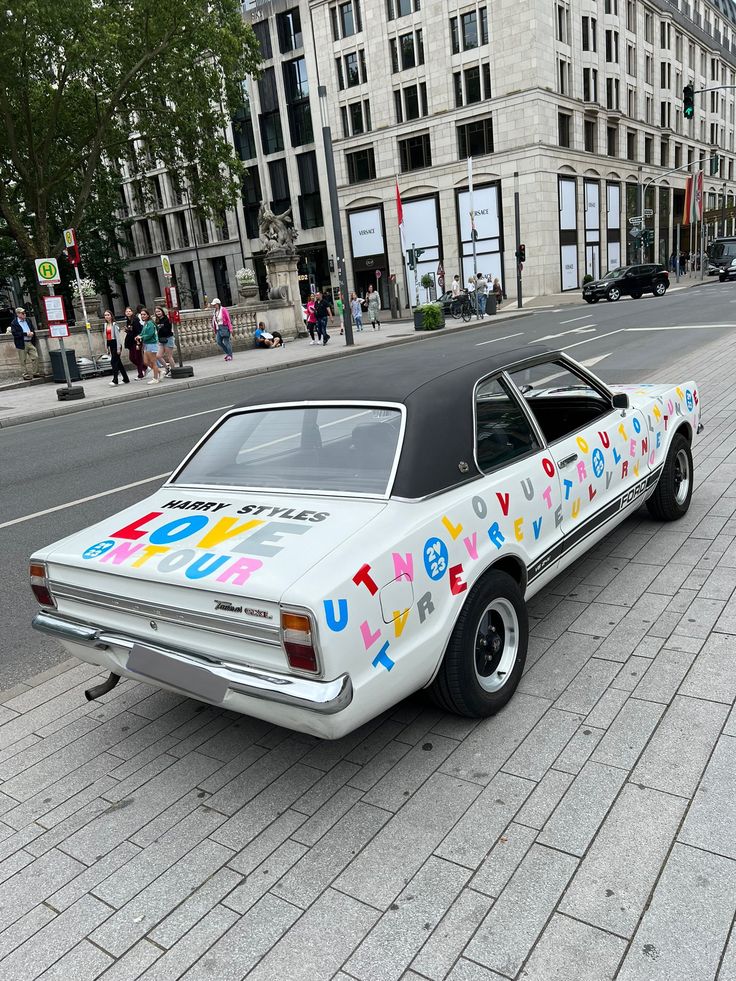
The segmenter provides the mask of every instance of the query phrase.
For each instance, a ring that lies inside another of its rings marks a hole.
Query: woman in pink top
[[[306,305],[306,324],[310,337],[310,344],[314,345],[315,341],[316,320],[315,307],[315,295],[310,292]]]
[[[212,320],[212,326],[216,341],[218,345],[224,353],[224,361],[232,361],[232,345],[231,341],[232,333],[232,326],[230,317],[227,309],[223,307],[219,298],[215,297],[211,302],[211,305],[214,309]]]

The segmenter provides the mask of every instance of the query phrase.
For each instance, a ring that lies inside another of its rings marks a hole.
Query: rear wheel
[[[462,317],[463,321],[468,322],[471,320],[472,314],[472,308],[470,302],[466,301],[462,307]]]
[[[521,678],[528,646],[528,620],[525,602],[519,585],[506,573],[492,571],[475,586],[468,597],[455,626],[442,664],[430,691],[436,703],[444,709],[466,717],[479,718],[495,714],[510,700]]]
[[[655,284],[653,291],[654,295],[659,297],[663,296],[666,292],[667,288],[666,284],[660,281]]]
[[[693,463],[689,442],[682,433],[675,433],[655,492],[647,501],[647,507],[651,515],[658,520],[665,521],[677,520],[686,514],[690,505],[693,483]]]
[[[634,299],[639,299],[643,296],[641,291],[636,291],[631,293],[631,297]]]
[[[608,290],[607,297],[608,302],[615,302],[619,300],[621,296],[621,293],[619,287],[612,287]]]

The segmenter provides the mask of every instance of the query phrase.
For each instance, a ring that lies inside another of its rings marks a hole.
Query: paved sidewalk
[[[72,402],[59,402],[56,395],[58,384],[28,384],[20,386],[0,386],[0,429],[36,420],[147,397],[157,397],[173,391],[237,379],[298,364],[353,355],[374,347],[425,340],[429,337],[478,327],[481,322],[474,319],[467,324],[461,321],[448,320],[444,329],[437,332],[415,331],[411,321],[383,321],[380,330],[365,329],[360,333],[354,332],[354,346],[348,348],[338,329],[333,328],[329,345],[311,345],[308,337],[289,341],[283,349],[250,349],[235,352],[233,361],[225,363],[221,354],[188,362],[194,367],[194,377],[180,380],[165,379],[158,385],[149,385],[144,381],[134,381],[130,372],[131,382],[127,385],[110,386],[111,375],[78,381],[85,389],[85,399]],[[490,332],[498,329],[509,319],[527,315],[526,311],[519,311],[514,307],[482,321]]]
[[[0,977],[9,981],[133,981],[239,981],[445,981],[605,981],[733,981],[736,972],[736,810],[736,407],[733,396],[733,341],[719,341],[688,361],[657,373],[660,379],[697,378],[707,427],[696,453],[696,491],[689,515],[677,524],[657,525],[642,510],[531,602],[533,625],[527,671],[515,698],[501,714],[480,724],[440,713],[416,697],[336,743],[325,743],[126,681],[96,704],[84,702],[83,689],[99,674],[71,660],[0,698]]]

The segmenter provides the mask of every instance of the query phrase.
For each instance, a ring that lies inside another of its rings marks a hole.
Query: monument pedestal
[[[265,260],[268,282],[270,287],[268,299],[273,300],[285,299],[291,303],[294,313],[294,326],[298,332],[303,326],[301,297],[299,288],[298,271],[298,258],[295,253],[281,250],[272,250]]]

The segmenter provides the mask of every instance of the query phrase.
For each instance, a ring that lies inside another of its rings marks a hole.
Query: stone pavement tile
[[[584,582],[601,587],[607,586],[618,574],[621,570],[626,568],[628,564],[624,558],[602,558],[593,556],[589,553],[585,557],[576,562],[572,568],[578,572]]]
[[[301,798],[294,802],[293,809],[307,815],[313,815],[317,812],[360,771],[360,766],[345,761],[341,761],[334,767],[325,773]]]
[[[568,628],[573,632],[577,632],[597,638],[607,637],[615,627],[627,614],[627,608],[603,603],[597,601],[586,606],[579,616]]]
[[[696,588],[681,588],[671,599],[666,608],[666,612],[684,614],[692,604],[698,594]]]
[[[669,612],[665,612],[660,615],[652,626],[648,631],[648,635],[658,637],[666,640],[672,633],[676,631],[681,619],[681,614]]]
[[[725,736],[726,735],[736,736],[736,705],[731,711],[723,731]]]
[[[152,721],[164,715],[175,707],[188,701],[192,701],[181,695],[161,689],[149,689],[151,693],[136,703],[132,710],[137,714]]]
[[[534,788],[534,782],[501,772],[495,776],[435,850],[435,855],[473,870],[477,869],[506,827]]]
[[[686,532],[670,530],[671,526],[663,525],[649,540],[645,557],[647,563],[656,566],[665,566],[672,561],[673,557],[687,541],[689,536]]]
[[[678,629],[670,635],[662,645],[668,649],[688,653],[696,654],[700,652],[705,643],[705,637],[698,638],[681,634]]]
[[[716,746],[679,835],[680,841],[736,859],[736,809],[733,804],[736,799],[736,739],[732,736],[721,736]]]
[[[664,712],[664,707],[657,703],[644,701],[630,697],[619,713],[606,734],[598,745],[592,759],[597,762],[615,765],[629,770],[633,767]]]
[[[345,814],[362,798],[362,792],[351,787],[343,787],[310,818],[303,823],[291,836],[295,840],[309,846],[314,845]]]
[[[191,813],[181,822],[150,846],[142,850],[116,872],[111,875],[93,890],[95,895],[116,909],[120,908],[164,872],[171,867],[215,830],[223,819],[222,815],[202,808]]]
[[[709,638],[698,655],[680,689],[681,694],[732,704],[736,698],[736,635],[714,633]]]
[[[272,822],[268,827],[249,843],[228,862],[228,866],[234,869],[243,875],[248,875],[270,856],[287,839],[301,828],[305,820],[305,816],[292,810],[287,810]]]
[[[3,703],[5,708],[17,713],[26,713],[54,697],[81,685],[88,686],[90,674],[97,671],[89,665],[72,662],[68,669],[14,697]],[[0,725],[4,719],[0,713]]]
[[[727,706],[678,695],[671,703],[632,774],[632,781],[659,790],[684,797],[692,797],[717,740],[728,713]]]
[[[491,898],[470,888],[462,891],[441,921],[432,932],[410,966],[420,975],[433,981],[443,981],[458,957],[488,912],[493,902]]]
[[[24,831],[33,831],[33,839],[26,847],[35,856],[40,857],[56,847],[65,852],[66,842],[75,832],[84,827],[109,809],[110,805],[101,798],[96,798],[74,811],[44,833],[40,823],[27,827]]]
[[[632,531],[627,535],[619,540],[610,551],[610,555],[613,557],[625,558],[630,560],[643,553],[648,563],[656,563],[656,558],[652,558],[645,550],[648,549],[649,544],[655,536],[650,529],[647,531]]]
[[[297,763],[271,783],[255,797],[237,811],[211,835],[215,840],[237,851],[254,838],[319,780],[322,771]],[[212,798],[207,805],[214,807]]]
[[[65,718],[70,711],[79,706],[80,693],[73,689],[13,719],[4,723],[0,729],[0,750],[11,749],[15,743],[27,736],[36,732],[49,722],[62,720],[62,726],[66,724]],[[85,729],[90,732],[90,727],[98,728],[98,723],[86,719]],[[4,777],[4,769],[0,767],[0,778]],[[82,721],[78,719],[73,721]]]
[[[693,653],[676,651],[664,648],[654,658],[648,671],[635,688],[634,693],[637,699],[660,702],[666,704],[671,701],[690,667],[695,657]]]
[[[574,775],[579,773],[594,751],[604,734],[604,730],[586,726],[579,729],[553,764],[555,769]]]
[[[425,784],[367,845],[335,882],[337,888],[379,909],[385,910],[474,801],[480,791],[477,786],[437,772]],[[330,832],[319,844],[326,842],[334,832]]]
[[[358,743],[347,752],[346,759],[355,764],[362,766],[367,764],[383,751],[388,744],[399,737],[406,730],[406,724],[390,718],[383,720],[379,726],[370,732]]]
[[[117,802],[132,796],[134,791],[178,761],[176,757],[166,752],[157,752],[155,758],[144,764],[133,773],[116,783],[112,789],[104,795],[106,800],[113,802]],[[157,747],[164,744],[163,740]]]
[[[317,742],[301,761],[307,765],[314,766],[325,771],[329,770],[341,760],[350,757],[352,762],[362,765],[362,761],[358,759],[352,759],[352,751],[362,744],[373,732],[383,727],[386,722],[390,721],[389,731],[391,735],[384,739],[384,744],[402,731],[404,727],[400,722],[393,722],[388,719],[388,713],[383,713],[347,735],[337,740]]]
[[[193,721],[198,727],[204,725],[207,719],[205,706],[192,700],[186,700],[175,706],[166,713],[138,729],[132,734],[118,743],[113,748],[114,754],[124,760],[129,760],[150,746],[158,743],[187,722]],[[131,712],[135,713],[137,706],[132,706]]]
[[[326,891],[271,950],[248,976],[249,981],[309,981],[329,981],[373,926],[379,915],[376,911],[348,896],[331,889]],[[212,975],[203,972],[185,976],[187,981],[210,981]],[[218,981],[234,981],[243,977],[242,973],[218,973]],[[202,962],[205,967],[217,950],[218,944]],[[237,947],[238,959],[242,959],[242,950]]]
[[[659,565],[648,565],[637,563],[628,563],[602,591],[596,600],[600,603],[631,607],[635,604],[662,570]]]
[[[464,780],[487,784],[531,731],[550,706],[549,700],[534,696],[517,693],[502,712],[482,722],[460,745],[443,765],[441,771]]]
[[[512,977],[516,975],[538,938],[579,863],[575,858],[534,844],[464,951],[465,956],[491,969]]]
[[[360,981],[397,981],[463,889],[470,873],[453,864],[431,856],[362,942],[345,966],[345,970]]]
[[[542,828],[573,781],[573,775],[550,768],[544,776],[517,815],[516,819],[519,823],[538,830]]]
[[[725,605],[725,601],[696,597],[686,610],[678,627],[678,633],[687,636],[706,638],[718,622]]]
[[[243,915],[254,905],[308,852],[308,847],[289,840],[280,846],[235,889],[221,902],[225,905]]]
[[[627,784],[621,792],[604,822],[560,904],[560,911],[623,937],[631,938],[674,838],[686,806],[686,801],[658,792]]]
[[[392,740],[385,745],[368,763],[360,767],[358,771],[350,780],[350,786],[361,791],[368,791],[386,775],[411,749],[409,744]]]
[[[322,838],[318,841],[272,889],[273,893],[295,905],[306,908],[347,868],[350,874],[351,863],[360,863],[363,858],[362,849],[373,846],[381,855],[381,848],[373,841],[392,815],[387,811],[358,803]],[[373,866],[366,862],[363,868],[367,879],[366,890],[375,885],[374,880],[388,874],[388,870],[380,864]],[[432,844],[421,850],[417,868],[431,852]],[[393,855],[385,859],[392,864],[392,871],[396,874],[394,867],[399,860]],[[412,842],[414,848],[421,848],[421,843]],[[405,861],[412,857],[405,854],[400,857]],[[401,879],[399,888],[405,883]],[[405,808],[398,815],[404,814]]]
[[[524,673],[528,672],[544,654],[554,642],[553,640],[530,633],[528,638],[527,655],[525,663]]]
[[[512,823],[504,832],[470,882],[470,887],[492,897],[499,896],[536,839],[537,831],[517,823]]]
[[[55,918],[56,914],[47,906],[41,903],[29,911],[0,933],[0,977],[2,970],[2,959],[22,944]]]
[[[457,963],[451,972],[447,977],[447,981],[507,981],[507,979],[493,971],[491,971],[481,965],[463,957]]]
[[[690,981],[713,981],[736,912],[736,864],[728,859],[676,843],[669,858],[619,974],[619,981],[671,981],[676,977]]]
[[[550,981],[556,979],[568,981],[613,981],[618,966],[628,946],[624,940],[563,915],[554,914],[533,952],[519,976],[519,981]]]
[[[425,737],[432,731],[435,731],[435,726],[445,718],[446,712],[430,707],[421,709],[416,716],[396,738],[398,741],[414,745],[425,741]]]
[[[550,708],[509,759],[503,766],[504,771],[536,781],[540,780],[577,731],[583,720],[581,716]]]
[[[736,592],[728,599],[714,628],[719,632],[730,634],[736,634]],[[732,569],[723,569],[717,568],[713,574],[717,572],[725,573],[726,582],[730,581],[731,584],[736,583],[736,572]],[[723,592],[727,586],[724,582]]]
[[[65,852],[83,861],[92,856],[99,856],[111,850],[151,821],[168,806],[181,798],[220,765],[219,761],[193,753],[180,760],[144,785],[132,797],[111,806],[87,825],[71,836],[65,843]]]
[[[72,906],[47,924],[4,959],[0,965],[2,976],[13,981],[32,981],[74,947],[111,914],[111,910],[102,903],[90,896],[85,896]]]
[[[536,636],[554,640],[558,639],[566,630],[572,629],[572,625],[581,618],[589,607],[585,603],[565,598],[553,611],[537,623],[532,629],[531,633]]]
[[[393,811],[399,810],[407,800],[441,765],[458,746],[458,742],[435,734],[413,747],[373,788],[366,793],[363,799],[365,803]]]
[[[717,981],[736,981],[736,930],[732,929],[730,939],[725,949],[720,969],[717,977]]]
[[[43,901],[84,870],[85,866],[66,855],[54,850],[28,865],[4,883],[0,893],[0,930],[5,929],[38,904]]]
[[[611,687],[632,693],[651,665],[651,659],[632,655],[628,659],[622,666],[619,672],[611,685]]]
[[[231,851],[210,840],[204,840],[110,917],[91,936],[92,940],[110,954],[119,957],[144,936],[176,907],[220,869],[232,855]]]
[[[648,592],[643,594],[635,604],[612,630],[598,649],[596,656],[623,663],[635,652],[645,637],[652,624],[656,622],[665,606],[667,598]]]
[[[227,784],[215,792],[213,786],[206,781],[199,783],[203,789],[214,793],[208,805],[228,815],[232,815],[293,766],[307,751],[308,747],[299,740],[288,738],[270,752],[260,755],[257,747],[250,747],[245,750],[246,758],[252,753],[258,754],[258,758],[251,762],[249,766],[236,774]],[[231,763],[236,764],[238,758]],[[315,774],[315,782],[319,774]]]
[[[38,976],[38,981],[68,981],[72,978],[76,981],[94,981],[109,967],[113,964],[113,959],[87,940],[83,940],[63,956],[44,972]]]
[[[146,848],[164,836],[174,827],[182,822],[200,807],[205,808],[208,802],[208,796],[204,791],[193,789],[168,806],[149,822],[132,834],[130,840],[141,848]],[[219,812],[213,812],[219,819],[219,824],[227,818]]]
[[[578,674],[600,643],[587,636],[570,632],[567,632],[557,639],[525,675],[520,683],[518,691],[553,699],[558,698]]]
[[[446,713],[435,725],[432,731],[445,736],[461,741],[467,738],[478,726],[481,720],[475,719],[462,718],[453,714]],[[527,665],[529,660],[529,653],[527,656]]]
[[[591,712],[618,672],[619,666],[613,662],[592,657],[581,670],[555,702],[555,708],[580,714],[584,716]]]
[[[199,752],[228,763],[235,758],[249,745],[258,741],[273,728],[269,722],[241,715],[233,719],[232,715],[228,713],[226,720],[228,724],[199,744],[197,748]]]
[[[111,966],[104,975],[104,981],[136,981],[156,961],[163,955],[163,950],[145,939],[137,944]]]
[[[267,748],[256,745],[248,747],[232,761],[222,766],[210,776],[200,782],[199,788],[213,795],[224,788],[260,759],[268,754]],[[179,755],[174,748],[171,754]],[[218,808],[225,813],[224,807]]]
[[[618,768],[589,762],[582,769],[543,828],[537,839],[539,843],[582,857],[603,821],[626,778],[626,773]]]
[[[232,911],[221,906],[217,906],[201,920],[170,949],[155,961],[140,977],[141,981],[178,981],[191,966],[196,963],[235,925],[242,925],[245,921]],[[284,913],[275,899],[270,907],[277,930],[283,928],[289,921],[280,921],[276,918]],[[216,978],[220,981],[220,976],[216,973],[209,978]],[[236,956],[232,962],[238,962]],[[259,921],[258,927],[263,927]]]
[[[728,520],[728,516],[723,516],[708,514],[700,520],[691,533],[692,538],[702,538],[713,539],[717,538]]]
[[[1,884],[34,861],[34,856],[20,848],[0,863],[0,884]]]
[[[152,941],[164,948],[169,949],[211,910],[243,882],[242,876],[228,868],[221,868],[197,888],[152,930],[147,934]],[[130,949],[135,950],[137,945]]]
[[[654,658],[663,647],[665,643],[664,639],[654,637],[648,634],[640,641],[635,650],[635,654],[641,657]]]
[[[54,829],[63,822],[72,817],[86,805],[96,802],[103,804],[107,803],[105,795],[115,788],[116,782],[111,776],[105,775],[67,799],[36,819],[36,824],[48,830]]]
[[[122,762],[119,759],[116,766],[109,774],[122,784],[130,778],[139,774],[148,765],[163,755],[171,755],[171,749],[179,749],[181,744],[174,735],[169,734],[158,742],[147,746],[137,754]]]
[[[712,545],[711,541],[704,539],[697,539],[688,537],[688,539],[674,555],[672,558],[673,564],[683,564],[688,565],[692,568],[698,565],[698,564]]]
[[[47,902],[49,906],[58,911],[63,911],[83,896],[97,887],[107,878],[134,858],[141,850],[127,840],[89,867],[48,898]]]

